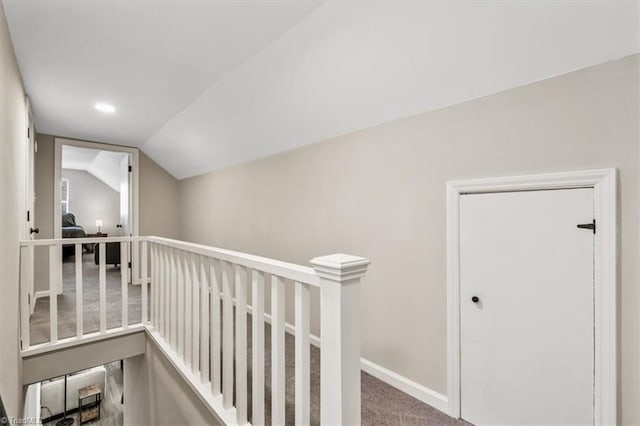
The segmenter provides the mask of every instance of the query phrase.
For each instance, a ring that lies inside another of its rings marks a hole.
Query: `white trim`
[[[126,328],[121,327],[110,329],[105,332],[96,331],[96,332],[85,334],[81,337],[74,336],[56,341],[56,343],[52,344],[48,342],[32,346],[28,349],[22,351],[21,355],[23,359],[42,354],[82,345],[121,336],[145,331],[145,325],[139,322],[138,324],[130,325]]]
[[[594,188],[595,217],[598,227],[595,239],[594,265],[595,269],[595,349],[594,418],[595,424],[616,424],[617,415],[617,263],[617,173],[615,169],[544,174],[538,175],[447,182],[447,378],[449,406],[448,414],[459,419],[461,413],[460,396],[460,382],[459,265],[459,198],[461,194],[534,190]]]
[[[49,298],[49,294],[50,294],[49,290],[44,290],[42,291],[36,291],[33,298],[33,302],[31,308],[31,314],[33,314],[37,300],[40,298]]]
[[[55,142],[54,159],[54,177],[53,181],[54,189],[54,239],[58,239],[62,238],[61,219],[60,183],[62,178],[62,146],[65,145],[108,151],[127,153],[131,155],[132,173],[131,215],[130,219],[131,223],[131,236],[139,236],[139,150],[135,148],[92,142],[55,137]],[[139,280],[138,271],[131,271],[133,275],[133,282],[139,284]],[[133,255],[132,264],[136,266],[138,253],[134,252]],[[60,295],[62,292],[62,278],[58,284]],[[62,277],[61,269],[58,275]]]
[[[446,396],[426,387],[390,370],[364,358],[361,358],[361,369],[367,373],[405,393],[444,413],[448,413],[448,401]],[[61,340],[53,346],[47,343],[30,347],[28,350],[22,351],[23,358],[48,352],[127,334],[140,331],[144,328],[158,345],[158,338],[153,334],[155,330],[153,326],[146,324],[135,324],[126,329],[120,328],[109,330],[106,334],[94,333],[88,334],[79,339],[75,336],[70,338]],[[320,338],[316,335],[310,334],[310,343],[320,349]],[[295,336],[295,326],[285,321],[285,332]],[[49,297],[49,291],[40,291],[36,293],[36,297]],[[271,325],[271,314],[264,313],[265,322]],[[168,358],[171,358],[171,351],[167,352],[163,346],[160,348]],[[252,306],[247,304],[247,311],[252,315]],[[234,297],[233,304],[237,303]]]
[[[409,379],[397,373],[364,358],[361,358],[361,369],[365,372],[430,406],[446,414],[449,414],[449,404],[447,396]],[[320,348],[321,341],[318,335],[310,334],[310,343],[315,347]],[[289,334],[295,336],[295,326],[285,321],[285,331]],[[266,322],[271,325],[271,315],[265,312],[264,317]],[[252,308],[249,304],[247,310],[252,315]],[[235,298],[233,300],[235,305]]]
[[[204,404],[220,424],[229,425],[237,425],[235,405],[228,409],[224,408],[222,394],[214,396],[212,392],[210,383],[204,383],[201,379],[200,375],[193,372],[191,368],[185,363],[180,355],[176,353],[154,327],[146,324],[145,328],[148,339],[146,340],[153,343],[196,395]]]
[[[383,367],[361,357],[362,370],[371,375],[403,392],[408,394],[426,404],[446,414],[448,410],[449,405],[447,396],[435,391]]]

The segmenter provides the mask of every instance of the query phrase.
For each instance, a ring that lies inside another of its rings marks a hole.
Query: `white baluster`
[[[178,340],[177,336],[178,324],[178,299],[177,301],[178,293],[178,283],[179,277],[178,264],[175,250],[171,249],[169,252],[169,261],[171,274],[170,275],[170,316],[171,320],[170,327],[170,337],[169,339],[170,345],[176,353],[178,349]]]
[[[161,262],[160,255],[160,245],[156,243],[155,248],[155,278],[154,287],[155,299],[154,303],[155,313],[155,321],[154,326],[157,332],[160,333],[160,283],[161,279],[160,274],[160,266]]]
[[[201,257],[199,261],[201,290],[201,316],[202,314],[201,322],[200,335],[201,343],[200,347],[201,351],[200,355],[201,365],[201,381],[206,385],[210,379],[210,374],[209,370],[210,364],[209,341],[210,334],[209,329],[210,321],[209,317],[210,313],[209,302],[210,302],[209,291],[209,267],[207,258]]]
[[[271,378],[272,383],[271,387],[272,395],[272,424],[277,425],[285,424],[285,407],[286,403],[285,394],[285,289],[284,280],[280,277],[276,276],[272,276],[272,287],[271,310],[272,321],[271,325],[272,339],[271,343],[272,347],[271,352],[272,371]]]
[[[141,281],[141,269],[139,264],[140,256],[140,245],[139,241],[135,240],[126,246],[131,247],[131,253],[128,259],[131,263],[131,277],[130,281],[132,285],[133,285]]]
[[[177,250],[176,255],[178,279],[177,294],[177,351],[180,357],[184,359],[185,353],[185,291],[186,284],[183,252]]]
[[[159,321],[158,325],[160,334],[165,339],[167,334],[166,323],[166,314],[167,316],[166,307],[166,267],[165,254],[168,248],[164,246],[160,246],[159,249],[158,263],[159,267],[159,281],[158,285],[159,305],[158,309],[159,317]]]
[[[100,333],[105,333],[107,329],[106,312],[106,244],[102,242],[99,245],[99,297],[100,325]]]
[[[237,264],[235,268],[236,276],[235,285],[236,307],[235,329],[236,367],[236,412],[238,424],[245,424],[248,418],[247,409],[247,269]]]
[[[76,336],[79,338],[83,336],[83,289],[82,266],[82,253],[83,249],[82,244],[75,244],[75,273],[76,295]]]
[[[199,361],[200,352],[200,273],[198,264],[199,260],[197,255],[193,254],[190,257],[190,261],[192,281],[192,307],[191,311],[192,317],[192,325],[191,329],[192,339],[192,358],[191,362],[192,368],[192,372],[197,374],[200,370],[200,359]]]
[[[162,308],[164,312],[164,337],[167,342],[170,342],[171,319],[171,306],[172,302],[171,297],[171,269],[169,260],[171,248],[167,247],[164,251],[162,261],[163,261],[164,277],[163,287],[164,299],[164,304]]]
[[[120,242],[120,253],[121,257],[120,261],[121,283],[121,299],[122,304],[121,309],[121,324],[122,328],[128,328],[128,248],[129,244],[126,242]]]
[[[310,424],[310,316],[310,290],[308,285],[296,282],[295,285],[295,424]]]
[[[186,365],[190,367],[192,366],[192,338],[193,334],[192,323],[193,298],[192,294],[193,288],[192,269],[190,265],[191,254],[187,252],[184,253],[185,289],[185,313],[184,317],[185,321],[184,325],[185,329],[184,333],[185,337],[185,353],[183,359]]]
[[[30,345],[30,316],[31,310],[30,305],[30,291],[33,287],[33,270],[29,271],[34,265],[32,258],[33,250],[33,246],[20,247],[21,266],[20,287],[21,311],[21,332],[22,350],[28,349]],[[31,303],[36,303],[32,299]]]
[[[157,255],[157,244],[151,242],[151,287],[150,285],[152,302],[151,305],[152,309],[151,312],[152,324],[156,331],[158,326],[158,317],[157,313],[158,307],[158,300],[157,289],[158,275],[157,262],[158,264]]]
[[[54,245],[49,247],[49,262],[50,306],[50,343],[56,343],[58,339],[57,314],[57,296],[58,290],[57,285],[58,281],[57,280],[59,268],[58,267],[58,253],[60,250],[60,246]]]
[[[211,369],[212,392],[214,396],[218,396],[221,391],[221,334],[220,311],[220,296],[222,285],[222,264],[218,261],[212,258],[210,266],[211,290],[210,294],[211,298],[211,325],[210,329],[211,339]]]
[[[145,325],[148,321],[148,255],[148,245],[147,241],[142,241],[141,246],[141,287],[141,322]]]
[[[360,361],[360,319],[359,300],[360,280],[365,275],[369,262],[366,258],[338,254],[315,258],[311,262],[321,282],[321,424],[361,424]]]
[[[252,288],[252,390],[252,424],[257,425],[261,425],[265,424],[264,388],[265,374],[264,351],[265,346],[264,325],[264,290],[265,280],[264,273],[260,271],[253,271]]]
[[[233,265],[227,262],[221,262],[222,266],[223,296],[223,315],[222,322],[223,334],[222,343],[223,355],[222,384],[223,406],[226,409],[231,408],[233,400],[233,306],[232,298],[233,292]]]

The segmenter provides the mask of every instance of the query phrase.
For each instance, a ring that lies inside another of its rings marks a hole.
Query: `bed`
[[[77,225],[75,217],[72,213],[62,214],[62,238],[83,238],[87,237],[87,236],[82,226]],[[64,259],[75,254],[75,249],[73,244],[67,244],[63,246],[63,259]]]
[[[76,223],[75,217],[72,213],[62,214],[62,238],[84,238],[87,236],[82,226],[78,226]]]

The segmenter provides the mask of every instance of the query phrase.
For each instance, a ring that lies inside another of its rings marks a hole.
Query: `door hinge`
[[[27,210],[27,222],[31,221],[30,220],[30,212],[31,211]]]
[[[27,139],[31,138],[30,137],[30,127],[28,127],[27,130]]]
[[[30,294],[28,294],[28,304],[30,307],[31,303]]]
[[[128,268],[132,268],[132,262],[128,262]]]
[[[596,228],[597,230],[596,221],[595,219],[591,222],[593,223],[581,224],[577,225],[577,227],[581,229],[585,229],[592,230],[595,235],[596,233]]]
[[[128,166],[128,171],[131,172],[133,171],[133,167],[131,166],[132,165]]]

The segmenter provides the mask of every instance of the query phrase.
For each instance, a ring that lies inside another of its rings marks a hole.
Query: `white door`
[[[34,122],[29,102],[27,99],[27,118],[28,126],[27,130],[26,157],[25,205],[26,215],[24,234],[25,239],[34,239],[39,230],[36,226],[35,221],[35,155],[36,147]],[[25,263],[24,273],[26,274],[24,282],[28,286],[27,291],[28,304],[32,313],[34,309],[35,282],[34,275],[34,248],[27,248],[25,257],[21,261]]]
[[[594,234],[592,230],[577,228],[578,224],[592,223],[594,216],[593,188],[464,195],[460,197],[460,340],[461,417],[474,424],[502,425],[536,424],[557,425],[594,424]]]
[[[121,161],[120,166],[120,220],[121,236],[130,236],[131,234],[129,215],[130,215],[130,193],[131,195],[130,186],[130,174],[129,170],[130,166],[130,155],[125,155]]]
[[[131,171],[131,155],[126,154],[121,161],[120,166],[120,224],[121,236],[131,236],[132,234],[130,217],[131,215],[131,197],[132,193],[131,188]],[[129,283],[133,282],[133,271],[126,265],[121,265],[121,268],[128,268],[128,281]],[[128,245],[129,248],[126,255],[128,264],[132,264],[134,261],[131,257],[131,245]]]

